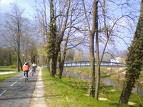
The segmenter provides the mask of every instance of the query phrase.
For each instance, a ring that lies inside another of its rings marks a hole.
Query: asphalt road
[[[23,77],[23,73],[20,74],[15,77],[5,81],[1,83],[0,84],[0,107],[29,107],[32,97],[33,91],[34,91],[37,79],[37,74],[39,73],[37,73],[32,77],[30,76],[29,80],[26,82],[25,82]]]

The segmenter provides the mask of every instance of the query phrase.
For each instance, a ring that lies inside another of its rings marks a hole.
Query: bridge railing
[[[86,67],[90,66],[90,62],[88,61],[79,61],[75,62],[66,62],[64,63],[64,67]],[[121,63],[114,62],[110,62],[102,61],[101,66],[111,67],[109,66],[118,67],[125,67],[125,64]],[[96,67],[96,63],[95,61],[95,65]]]

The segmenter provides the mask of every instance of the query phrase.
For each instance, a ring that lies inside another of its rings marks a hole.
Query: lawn
[[[17,69],[15,67],[11,66],[0,66],[0,72],[3,72],[7,71],[5,72],[11,71],[15,71]]]
[[[9,74],[0,75],[0,82],[1,82],[9,78],[16,76],[18,73],[16,71],[15,73]]]
[[[87,75],[91,75],[91,72],[90,67],[66,67],[65,66],[64,71],[69,72],[79,72],[84,75],[84,74]],[[112,73],[114,73],[117,69],[118,68],[105,67],[101,67],[101,77],[110,77]]]
[[[2,82],[2,81],[15,76],[19,73],[17,71],[16,73],[16,68],[12,66],[0,66],[0,72],[2,73],[6,72],[10,72],[11,71],[15,73],[7,74],[1,74],[0,77],[0,82]]]
[[[43,76],[42,76],[44,81],[45,91],[46,101],[48,105],[48,107],[115,107],[117,106],[120,94],[120,91],[114,89],[110,86],[106,87],[105,86],[101,86],[100,95],[100,99],[103,101],[97,101],[93,98],[89,96],[88,95],[88,83],[85,81],[84,81],[77,79],[68,78],[64,78],[61,80],[57,78],[54,78],[50,77],[48,70],[45,67],[43,70]],[[143,102],[143,98],[135,94],[131,96],[130,100],[131,104],[132,102],[135,103],[135,106],[132,107],[139,107],[140,103]]]
[[[64,67],[65,70],[75,71],[76,72],[80,72],[81,71],[86,73],[90,73],[91,70],[90,67]],[[117,67],[101,67],[101,71],[103,71],[103,72],[108,70],[109,72],[109,70],[112,71],[116,71],[117,69]]]

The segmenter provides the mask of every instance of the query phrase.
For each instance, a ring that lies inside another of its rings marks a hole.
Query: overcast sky
[[[20,8],[24,9],[24,16],[30,18],[32,18],[33,17],[35,13],[34,8],[35,4],[35,0],[0,0],[0,13],[5,13],[10,11],[11,7],[12,4],[16,3]]]

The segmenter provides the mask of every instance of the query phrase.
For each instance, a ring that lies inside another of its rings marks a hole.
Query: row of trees
[[[90,57],[91,65],[92,79],[90,89],[90,96],[94,97],[98,100],[99,96],[100,84],[100,66],[103,58],[106,51],[107,45],[110,44],[113,39],[116,38],[124,39],[117,34],[117,30],[120,35],[119,28],[129,29],[130,26],[125,26],[121,24],[120,25],[122,19],[122,21],[127,21],[132,22],[133,20],[134,15],[130,11],[123,13],[115,18],[111,17],[108,13],[109,8],[107,7],[107,3],[111,3],[115,4],[120,7],[126,5],[128,6],[129,2],[126,2],[119,4],[113,1],[101,0],[95,0],[89,1],[83,0],[79,1],[73,0],[65,0],[59,1],[51,0],[49,1],[50,13],[50,18],[49,23],[48,25],[47,19],[48,15],[47,14],[48,9],[47,8],[47,1],[43,0],[43,10],[41,15],[42,19],[41,23],[44,30],[43,34],[45,35],[46,39],[46,45],[48,60],[49,68],[51,75],[51,76],[55,77],[57,68],[57,63],[59,60],[59,70],[60,68],[59,77],[61,79],[63,70],[65,58],[69,43],[73,47],[77,46],[79,44],[83,42],[80,42],[75,45],[73,45],[74,41],[70,41],[69,39],[74,40],[75,36],[81,38],[85,42],[84,40],[88,40]],[[134,86],[136,79],[140,77],[139,76],[141,69],[142,61],[142,32],[141,34],[142,26],[142,7],[141,10],[141,15],[139,20],[137,29],[135,35],[134,40],[129,51],[127,62],[127,71],[125,84],[120,99],[120,104],[127,104],[128,102],[129,97]],[[100,43],[102,43],[102,52],[100,49]],[[95,59],[97,64],[96,69],[95,66]],[[80,33],[85,36],[78,36],[76,35],[81,35]]]
[[[12,65],[16,63],[16,56],[12,54],[15,52],[11,50],[13,49],[9,48],[0,48],[0,64],[1,66],[8,65]]]
[[[45,47],[47,52],[48,62],[49,66],[50,64],[50,69],[51,75],[54,77],[56,75],[56,71],[57,63],[58,63],[60,70],[59,76],[61,79],[63,70],[65,58],[66,58],[67,50],[77,46],[83,42],[84,38],[80,36],[82,31],[81,27],[78,26],[80,26],[81,14],[83,17],[83,15],[82,11],[78,11],[81,10],[81,3],[75,0],[70,0],[56,1],[52,0],[49,2],[50,12],[50,19],[48,20],[49,15],[48,12],[48,1],[46,0],[42,0],[41,5],[39,6],[40,5],[36,6],[41,8],[37,8],[38,13],[38,17],[40,24],[42,33],[44,36]]]
[[[7,52],[3,51],[0,53],[5,52],[5,55],[10,54],[12,59],[13,57],[18,60],[13,63],[10,63],[12,61],[8,60],[6,60],[11,64],[16,64],[17,62],[17,70],[20,71],[20,69],[25,61],[29,61],[34,62],[36,61],[37,53],[36,43],[38,43],[39,42],[35,41],[35,37],[33,36],[36,36],[34,32],[33,33],[33,28],[34,28],[28,19],[23,16],[23,12],[25,12],[19,8],[15,3],[13,6],[12,4],[11,12],[8,13],[4,15],[5,20],[1,23],[1,27],[0,28],[1,32],[0,35],[2,39],[1,41],[5,49],[3,50],[8,50]],[[1,61],[4,61],[2,58]],[[10,64],[5,64],[8,65]],[[1,65],[3,65],[2,63]],[[16,57],[18,58],[15,58]]]

